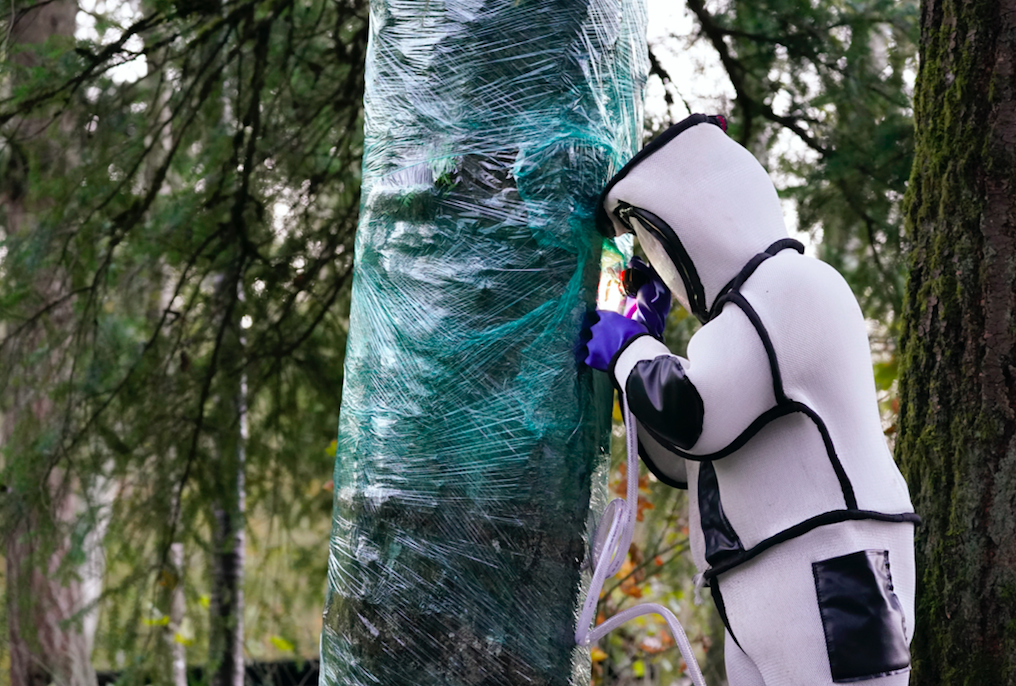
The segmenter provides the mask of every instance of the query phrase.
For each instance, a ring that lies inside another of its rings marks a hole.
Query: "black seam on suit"
[[[790,527],[762,541],[744,552],[732,557],[720,564],[705,571],[703,576],[711,582],[716,576],[750,560],[774,546],[800,536],[819,527],[847,521],[860,521],[869,520],[896,523],[910,522],[918,526],[921,522],[920,516],[915,513],[886,514],[878,511],[855,510],[834,510],[817,515]]]

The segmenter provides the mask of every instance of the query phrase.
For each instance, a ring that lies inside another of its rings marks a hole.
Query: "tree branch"
[[[828,154],[828,149],[823,146],[800,125],[801,118],[775,113],[769,105],[749,94],[745,82],[746,68],[732,54],[725,40],[725,30],[705,7],[704,0],[687,0],[687,5],[697,17],[703,32],[717,52],[735,91],[736,101],[740,104],[745,120],[743,124],[741,144],[747,146],[751,141],[753,115],[758,114],[768,120],[781,125],[794,133],[809,147],[823,155]]]

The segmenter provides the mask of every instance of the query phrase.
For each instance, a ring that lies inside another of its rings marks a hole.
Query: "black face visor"
[[[689,254],[672,228],[661,218],[649,211],[622,202],[618,204],[614,211],[614,215],[627,232],[634,232],[631,221],[637,221],[640,227],[652,237],[666,253],[666,257],[676,270],[682,282],[690,310],[701,322],[708,321],[709,309],[703,285]],[[654,259],[649,255],[651,264],[659,268]],[[643,246],[644,250],[648,253],[647,246]]]

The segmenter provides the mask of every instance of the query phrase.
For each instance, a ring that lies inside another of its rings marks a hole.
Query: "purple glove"
[[[589,367],[603,371],[607,371],[614,355],[633,337],[647,332],[647,328],[639,322],[629,319],[618,313],[604,310],[597,310],[598,320],[590,329],[591,337],[586,344],[587,355],[584,361]]]
[[[626,271],[624,281],[630,295],[634,295],[637,305],[637,309],[634,319],[643,323],[648,331],[656,338],[662,338],[666,321],[671,305],[671,293],[653,268],[637,257],[633,257],[630,262]]]

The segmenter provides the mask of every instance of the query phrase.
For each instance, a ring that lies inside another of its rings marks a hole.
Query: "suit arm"
[[[696,332],[689,344],[687,358],[671,354],[664,344],[649,336],[640,336],[633,339],[615,356],[610,369],[614,382],[627,398],[629,406],[645,433],[663,448],[676,448],[687,452],[690,457],[718,452],[731,443],[759,416],[775,405],[771,371],[765,348],[747,316],[736,306],[729,303],[719,315]]]

